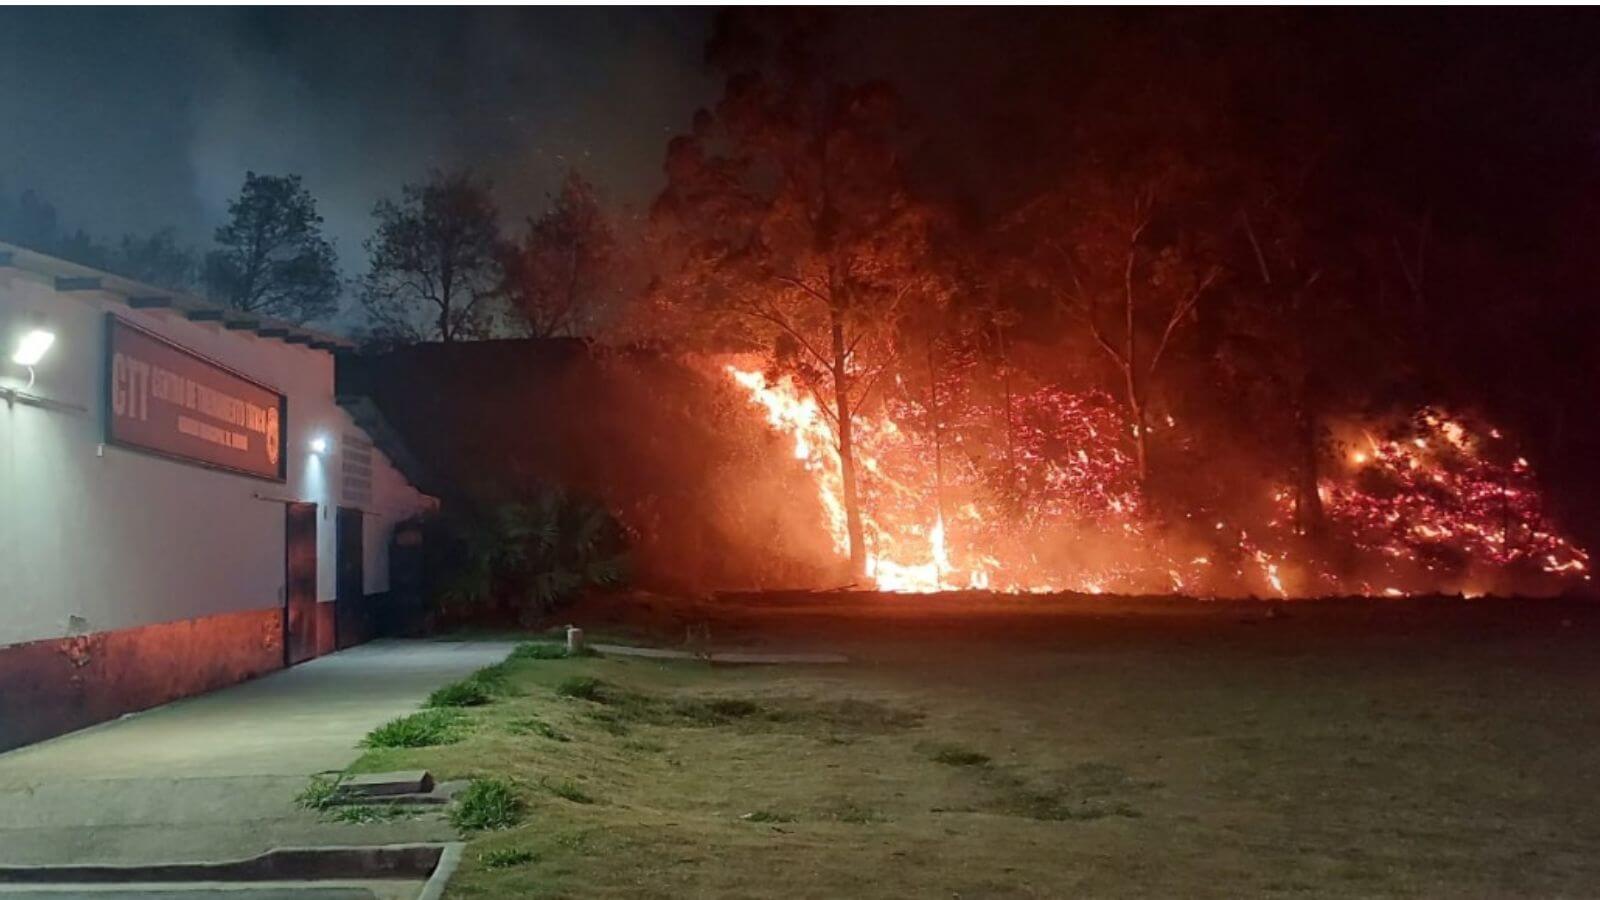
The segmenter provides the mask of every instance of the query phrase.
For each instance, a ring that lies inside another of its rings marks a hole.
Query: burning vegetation
[[[1162,520],[1140,489],[1131,452],[1132,428],[1105,393],[1038,386],[994,409],[968,404],[945,420],[927,403],[903,398],[857,421],[866,579],[878,590],[916,592],[963,589],[1033,592],[1191,593],[1264,596],[1389,595],[1444,591],[1475,595],[1491,589],[1553,590],[1569,579],[1587,579],[1588,557],[1549,522],[1528,464],[1496,429],[1473,430],[1465,419],[1429,409],[1387,426],[1352,427],[1345,468],[1318,481],[1326,529],[1316,536],[1296,533],[1293,490],[1262,477],[1257,490],[1272,499],[1251,518],[1244,503],[1225,510],[1196,509],[1183,512],[1181,527]],[[795,381],[726,363],[724,371],[792,447],[794,459],[812,476],[825,528],[841,561],[851,556],[838,445],[831,417]]]

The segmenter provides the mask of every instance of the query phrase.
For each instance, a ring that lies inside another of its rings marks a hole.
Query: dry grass
[[[1541,635],[1379,634],[1327,640],[1298,612],[1287,624],[1208,619],[1201,631],[1148,622],[1101,622],[1055,634],[916,631],[897,619],[892,638],[861,629],[849,650],[866,660],[841,668],[729,668],[623,659],[512,660],[504,675],[518,693],[463,712],[473,724],[453,746],[371,751],[361,769],[429,767],[440,778],[497,776],[516,786],[528,809],[520,826],[476,836],[451,897],[1256,897],[1535,897],[1600,895],[1599,715],[1592,700],[1600,675],[1589,624]]]

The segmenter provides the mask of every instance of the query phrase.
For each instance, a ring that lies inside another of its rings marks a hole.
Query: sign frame
[[[103,419],[102,436],[105,444],[124,450],[192,466],[282,485],[287,481],[290,440],[289,399],[287,393],[116,314],[108,310],[104,331],[102,361]],[[276,396],[278,400],[278,417],[280,437],[277,471],[272,477],[255,470],[225,464],[118,439],[114,433],[114,358],[116,351],[115,331],[119,328],[125,328],[158,343],[193,361]]]

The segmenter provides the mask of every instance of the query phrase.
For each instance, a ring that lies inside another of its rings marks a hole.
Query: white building
[[[243,680],[365,638],[389,588],[389,549],[395,526],[432,507],[334,399],[336,339],[0,243],[0,750],[180,697]]]

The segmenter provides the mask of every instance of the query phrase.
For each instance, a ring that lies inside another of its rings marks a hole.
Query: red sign
[[[284,478],[283,449],[287,407],[284,395],[153,334],[109,315],[107,378],[107,442],[204,465],[283,482]]]

